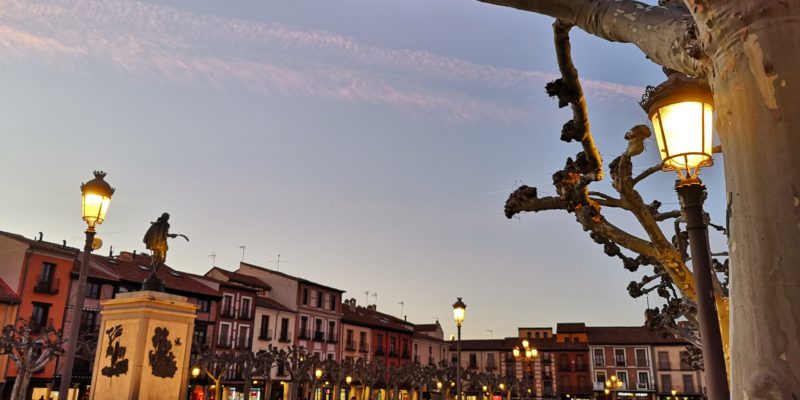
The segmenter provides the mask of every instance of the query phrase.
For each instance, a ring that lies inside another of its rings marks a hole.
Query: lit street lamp
[[[191,378],[189,388],[190,388],[189,393],[189,399],[193,399],[194,397],[194,389],[193,384],[197,378],[201,373],[201,368],[198,366],[194,366],[191,370]]]
[[[610,391],[613,393],[612,400],[616,399],[616,395],[617,391],[623,387],[623,382],[619,380],[616,375],[612,375],[609,379],[605,381],[605,389],[604,391],[607,398]]]
[[[81,185],[82,199],[82,219],[88,224],[85,233],[85,243],[78,280],[75,289],[75,304],[71,311],[71,326],[67,349],[62,369],[61,380],[59,388],[59,396],[67,400],[71,381],[73,368],[82,316],[90,259],[90,254],[94,249],[99,248],[100,240],[95,246],[95,227],[104,221],[114,190],[104,179],[107,173],[100,171],[94,171],[94,179]]]
[[[709,89],[698,82],[679,73],[672,73],[666,82],[653,89],[649,88],[641,103],[652,122],[663,163],[663,170],[675,170],[680,175],[675,187],[680,198],[691,250],[691,260],[697,295],[696,299],[705,371],[708,382],[708,396],[710,400],[730,399],[726,368],[712,283],[711,254],[708,241],[708,230],[704,217],[703,206],[705,188],[698,176],[699,168],[713,165],[712,154],[712,137],[713,99]]]
[[[526,389],[529,394],[532,392],[528,389],[527,378],[527,371],[525,367],[535,359],[538,355],[538,350],[530,345],[530,343],[527,339],[523,339],[521,343],[522,345],[522,350],[516,345],[512,351],[512,353],[516,361],[521,361],[523,368],[522,367],[523,389],[523,399]]]
[[[461,380],[461,327],[465,317],[465,312],[466,304],[463,302],[461,297],[458,297],[456,302],[453,305],[453,313],[457,328],[457,341],[456,345],[457,349],[456,387],[456,399],[461,400],[462,385]]]

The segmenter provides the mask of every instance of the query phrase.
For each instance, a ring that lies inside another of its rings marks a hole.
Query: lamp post
[[[675,170],[679,176],[675,188],[680,198],[690,244],[692,268],[697,294],[698,321],[700,326],[701,342],[705,371],[708,382],[708,396],[710,400],[730,399],[725,361],[712,282],[711,255],[708,239],[708,230],[704,217],[703,206],[705,188],[698,176],[699,168],[713,165],[712,152],[712,135],[713,101],[710,90],[698,82],[679,73],[672,73],[668,80],[655,88],[649,88],[641,103],[652,122],[663,163],[663,170]]]
[[[612,400],[616,399],[617,390],[622,388],[623,382],[619,380],[616,375],[612,375],[609,379],[605,381],[605,389],[604,391],[607,398],[610,391],[612,393]]]
[[[529,341],[527,339],[523,339],[521,343],[522,347],[522,351],[519,346],[515,346],[512,353],[516,361],[521,361],[523,368],[522,367],[523,389],[523,397],[525,396],[525,392],[530,393],[527,387],[527,372],[525,366],[534,360],[538,355],[538,350],[531,346]]]
[[[194,393],[194,389],[193,384],[201,372],[201,370],[199,366],[194,366],[191,370],[191,375],[192,379],[190,381],[189,399],[193,399],[195,398]]]
[[[670,393],[671,393],[672,397],[672,399],[676,399],[676,397],[677,391],[674,389],[672,389]]]
[[[85,232],[85,243],[78,280],[75,288],[76,300],[71,312],[71,327],[68,341],[68,345],[64,361],[59,389],[59,397],[67,400],[71,381],[71,375],[73,368],[81,322],[85,293],[86,283],[88,275],[90,259],[90,254],[95,248],[94,244],[95,238],[95,227],[104,221],[114,190],[104,179],[106,173],[102,171],[93,171],[95,178],[81,185],[82,199],[82,218],[88,226]]]
[[[461,327],[465,317],[465,312],[466,304],[463,302],[461,297],[457,297],[457,301],[453,305],[453,313],[457,328],[457,341],[456,345],[457,355],[456,382],[456,399],[461,400],[462,385],[461,380]]]

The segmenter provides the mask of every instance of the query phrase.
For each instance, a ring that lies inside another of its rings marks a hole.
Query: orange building
[[[59,244],[43,241],[41,232],[38,238],[31,239],[15,234],[0,231],[0,277],[17,296],[20,300],[17,311],[17,316],[26,320],[35,325],[62,329],[69,291],[70,275],[78,255],[78,249],[68,247],[65,243]],[[41,388],[54,384],[57,361],[53,360],[41,371],[32,377],[30,388]],[[8,362],[5,368],[6,383],[0,398],[8,398],[17,373],[16,366]]]

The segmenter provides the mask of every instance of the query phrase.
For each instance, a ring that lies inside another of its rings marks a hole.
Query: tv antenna
[[[212,259],[212,268],[216,267],[215,263],[216,255],[213,251],[208,257]]]
[[[370,295],[373,297],[374,297],[374,304],[377,311],[377,300],[378,296],[377,292],[374,292]]]
[[[366,297],[365,308],[369,303],[369,301],[370,291],[365,291],[364,293]]]
[[[401,301],[397,303],[400,305],[401,305],[401,312],[400,317],[403,318],[404,310],[405,301]]]
[[[241,261],[244,262],[245,256],[245,252],[246,246],[244,245],[238,247],[242,250],[242,257]]]
[[[283,260],[282,262],[281,258],[281,256],[279,253],[277,256],[277,260],[272,260],[267,262],[274,263],[272,262],[276,263],[276,271],[280,271],[280,265],[283,261],[283,263],[289,263],[290,261]]]
[[[493,331],[494,330],[490,329],[485,330],[490,333],[490,339],[493,339]]]

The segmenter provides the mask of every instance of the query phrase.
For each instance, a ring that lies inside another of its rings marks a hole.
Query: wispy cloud
[[[58,65],[88,61],[104,63],[129,74],[186,85],[204,84],[222,88],[237,85],[271,96],[300,96],[358,103],[383,104],[415,111],[439,113],[458,120],[479,120],[484,119],[517,120],[530,114],[530,110],[514,102],[498,100],[507,92],[516,99],[522,93],[542,94],[542,83],[555,78],[555,74],[483,65],[420,50],[386,48],[363,43],[346,36],[327,31],[298,29],[281,23],[264,23],[192,13],[165,6],[123,0],[77,1],[58,0],[46,1],[0,0],[0,59],[6,62],[37,61]],[[641,88],[585,79],[584,86],[589,94],[604,99],[627,99],[640,96]]]

